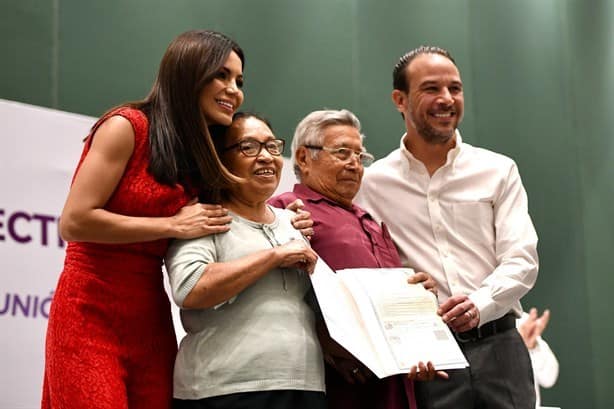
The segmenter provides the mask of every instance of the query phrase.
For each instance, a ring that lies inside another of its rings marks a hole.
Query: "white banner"
[[[96,118],[47,109],[0,99],[0,184],[2,191],[0,202],[0,363],[0,409],[32,409],[40,407],[44,360],[44,340],[50,304],[64,258],[64,244],[59,236],[57,222],[67,194],[73,172],[82,150],[83,140]],[[285,159],[284,170],[278,192],[290,190],[295,182],[289,159]],[[183,334],[180,324],[176,321],[179,337]],[[177,318],[177,308],[173,314]]]

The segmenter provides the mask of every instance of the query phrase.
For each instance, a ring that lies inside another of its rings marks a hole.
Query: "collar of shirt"
[[[341,207],[355,214],[359,219],[368,214],[365,210],[353,203],[350,209],[345,208],[335,201],[311,189],[305,185],[301,184],[294,184],[293,192],[304,197],[311,202],[316,203],[321,201],[325,201],[334,206]]]
[[[304,200],[306,210],[310,211],[314,222],[315,233],[311,241],[312,247],[327,264],[335,270],[345,268],[366,268],[401,267],[401,262],[397,250],[386,228],[378,223],[361,207],[353,204],[351,208],[344,207],[327,197],[301,184],[296,184],[293,190],[293,195]]]
[[[414,167],[419,172],[426,172],[426,168],[423,163],[414,156],[406,147],[404,143],[404,139],[407,134],[406,132],[401,138],[400,143],[400,152],[407,160],[408,167],[407,171],[409,172]],[[457,129],[455,133],[456,146],[448,151],[447,156],[446,162],[443,167],[452,166],[452,170],[454,170],[455,165],[457,157],[465,150],[461,135],[459,130]]]

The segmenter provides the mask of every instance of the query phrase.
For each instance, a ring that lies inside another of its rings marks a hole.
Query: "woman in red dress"
[[[157,78],[148,96],[144,100],[112,109],[96,123],[87,139],[61,218],[60,229],[63,238],[68,241],[64,268],[55,292],[47,328],[45,373],[42,408],[166,409],[171,407],[173,365],[177,348],[168,299],[163,287],[162,260],[171,238],[192,238],[228,230],[229,217],[221,206],[198,203],[196,197],[207,203],[217,203],[216,191],[237,180],[218,160],[208,127],[214,125],[230,125],[233,114],[243,101],[243,52],[235,42],[224,35],[213,31],[192,31],[181,34],[170,44],[161,62]]]

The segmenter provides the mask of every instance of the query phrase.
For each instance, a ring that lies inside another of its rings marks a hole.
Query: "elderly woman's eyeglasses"
[[[348,161],[355,155],[363,166],[368,166],[374,162],[374,156],[367,152],[361,151],[354,151],[353,149],[342,147],[336,148],[332,148],[324,146],[304,145],[307,149],[323,150],[332,154],[336,158],[342,161]]]
[[[252,138],[246,138],[246,139],[225,148],[224,152],[235,148],[239,149],[241,153],[248,157],[254,157],[259,155],[263,147],[273,156],[278,156],[282,154],[285,146],[285,141],[281,139],[273,139],[262,142]]]

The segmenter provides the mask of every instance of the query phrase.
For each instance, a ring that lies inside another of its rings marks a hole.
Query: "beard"
[[[455,134],[460,119],[460,117],[452,130],[439,130],[434,127],[424,118],[413,115],[412,108],[410,105],[408,115],[410,120],[419,135],[429,144],[446,144]]]
[[[450,140],[455,134],[455,129],[450,131],[440,131],[436,129],[427,123],[424,122],[420,123],[414,123],[418,132],[428,144],[444,144]]]
[[[414,126],[418,134],[422,136],[425,141],[430,144],[444,144],[450,140],[454,136],[456,129],[448,130],[439,130],[430,125],[427,121],[421,119],[416,121],[411,115],[410,120]]]

